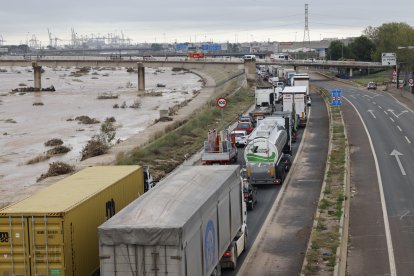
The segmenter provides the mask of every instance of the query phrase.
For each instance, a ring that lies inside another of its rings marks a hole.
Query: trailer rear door
[[[65,267],[63,245],[63,219],[59,217],[51,217],[45,216],[41,217],[27,216],[0,217],[0,255],[2,259],[0,263],[0,275],[65,275]]]

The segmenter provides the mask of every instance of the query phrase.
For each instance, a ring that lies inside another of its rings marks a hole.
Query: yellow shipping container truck
[[[72,275],[84,276],[93,274],[99,267],[99,251],[97,227],[111,217],[117,212],[144,193],[144,177],[143,168],[139,166],[98,166],[85,169],[56,183],[17,203],[0,210],[0,276],[29,275]]]

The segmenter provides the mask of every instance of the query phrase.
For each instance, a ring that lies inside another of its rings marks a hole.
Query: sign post
[[[227,99],[222,97],[220,98],[218,98],[217,101],[217,105],[221,110],[221,118],[223,121],[223,110],[227,105]]]
[[[341,101],[342,91],[339,89],[335,89],[331,91],[331,95],[332,99],[331,106],[333,107],[337,107],[342,106],[342,99]]]

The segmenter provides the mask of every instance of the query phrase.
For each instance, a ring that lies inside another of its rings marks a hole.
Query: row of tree
[[[330,45],[327,52],[327,57],[332,60],[349,59],[354,59],[360,61],[374,61],[381,62],[381,53],[397,53],[397,61],[402,66],[409,71],[414,71],[414,49],[409,49],[408,46],[414,46],[414,28],[405,23],[386,23],[378,27],[374,27],[370,26],[365,29],[362,36],[356,38],[350,43],[346,45],[341,41],[333,41]]]

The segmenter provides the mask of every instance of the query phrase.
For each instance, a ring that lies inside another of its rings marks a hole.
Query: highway
[[[224,270],[223,268],[222,275],[228,276],[232,275],[236,275],[244,261],[256,238],[263,225],[264,222],[282,186],[280,185],[268,185],[264,186],[259,186],[257,192],[257,196],[258,200],[253,210],[249,210],[247,216],[248,236],[247,249],[238,259],[237,269],[235,271],[231,270]],[[299,129],[297,142],[292,144],[293,154],[295,155],[298,149],[299,144],[302,140],[303,129]],[[244,148],[239,148],[238,155],[238,165],[239,163],[242,167],[244,163]]]
[[[308,129],[307,140],[303,141],[304,129],[300,129],[298,141],[294,145],[294,156],[296,156],[300,143],[304,143],[302,153],[296,161],[296,169],[290,171],[290,176],[284,184],[283,195],[278,196],[283,186],[258,187],[258,203],[253,211],[249,211],[247,220],[249,232],[248,250],[239,257],[236,271],[223,270],[223,275],[298,275],[301,269],[305,252],[313,221],[313,217],[318,199],[324,171],[328,144],[328,122],[325,104],[320,96],[313,94],[313,104]],[[276,208],[270,209],[274,204],[278,204]],[[279,203],[275,203],[277,196]]]
[[[342,89],[344,105],[343,109],[345,122],[350,136],[351,156],[351,187],[354,191],[354,195],[351,201],[350,224],[350,240],[348,260],[348,271],[350,275],[411,275],[414,270],[414,171],[414,156],[413,152],[414,134],[414,116],[413,112],[386,93],[380,90],[375,91],[346,85],[342,83],[322,81],[316,84],[329,90],[336,88]],[[359,133],[356,133],[355,118],[363,121],[369,134],[366,139],[371,140],[374,153],[370,156],[353,156],[351,152],[365,151],[361,147],[365,145],[370,147],[369,143],[364,142],[364,138],[357,137],[365,134],[364,128],[360,128]],[[377,175],[370,170],[377,164]],[[366,175],[372,175],[365,181],[359,181]],[[352,141],[360,139],[358,145]]]

